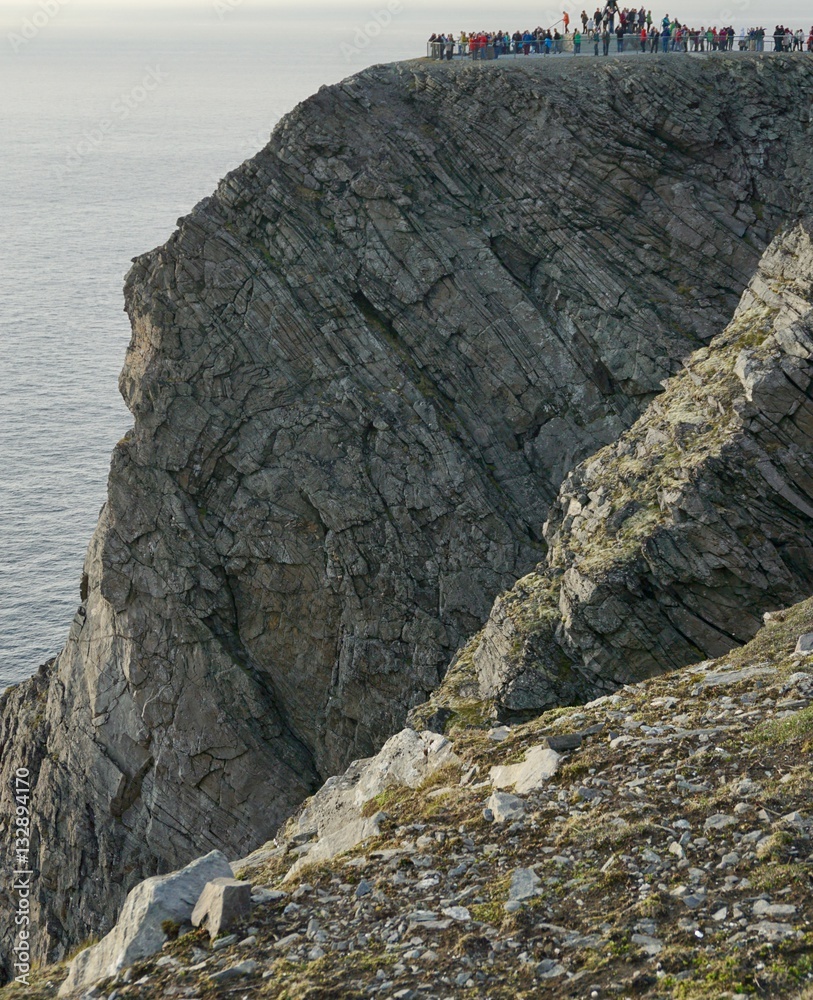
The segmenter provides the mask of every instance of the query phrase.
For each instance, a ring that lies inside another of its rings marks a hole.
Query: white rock
[[[755,902],[752,909],[754,916],[783,917],[793,916],[797,909],[795,905],[789,904],[773,904],[761,899]]]
[[[526,805],[524,800],[518,796],[502,792],[494,792],[488,800],[487,807],[492,813],[496,822],[512,822],[524,818],[526,810]]]
[[[541,979],[550,979],[559,977],[565,974],[566,971],[564,966],[552,959],[544,959],[537,965],[536,972],[537,977]]]
[[[195,928],[205,924],[212,940],[219,936],[222,932],[230,930],[250,914],[251,904],[251,887],[249,883],[231,878],[218,878],[207,883],[198,899],[191,916],[191,923]]]
[[[289,893],[282,891],[274,890],[270,890],[264,887],[252,888],[252,902],[259,904],[274,902],[278,901],[287,897]]]
[[[748,926],[748,931],[754,933],[772,942],[778,942],[794,935],[794,930],[791,925],[783,922],[773,922],[765,920]]]
[[[226,857],[220,851],[213,851],[181,870],[162,876],[155,876],[140,883],[128,894],[115,927],[101,941],[79,953],[72,961],[68,976],[58,992],[61,997],[85,990],[95,982],[114,975],[139,960],[160,951],[167,938],[161,924],[168,920],[181,924],[190,922],[193,909],[206,884],[217,877],[231,878],[232,870]]]
[[[610,740],[609,745],[611,749],[616,749],[620,747],[638,742],[636,739],[628,735],[622,734]]]
[[[704,831],[724,829],[729,826],[736,825],[737,821],[736,817],[724,814],[714,814],[706,819],[704,826]]]
[[[649,935],[636,933],[631,936],[631,942],[636,945],[649,955],[652,956],[657,955],[663,948],[663,942],[655,937]]]
[[[813,653],[813,632],[800,635],[795,648],[795,652],[808,655]]]
[[[328,860],[379,834],[384,812],[379,812],[370,817],[361,816],[365,804],[392,786],[416,787],[443,765],[459,762],[449,740],[440,734],[429,732],[418,733],[411,729],[404,729],[388,740],[376,756],[353,762],[344,774],[330,778],[320,790],[308,800],[298,818],[297,826],[300,831],[316,829],[318,837],[287,873],[286,879],[292,878],[301,868],[314,862]]]
[[[514,900],[521,901],[536,896],[538,887],[541,883],[541,879],[532,868],[517,868],[512,875],[508,895],[509,900]]]
[[[559,769],[560,755],[548,747],[539,745],[528,750],[523,762],[512,765],[496,766],[491,768],[490,779],[495,788],[501,789],[513,787],[518,794],[525,794],[541,788]]]
[[[298,943],[302,939],[302,935],[300,933],[294,932],[280,939],[273,944],[273,948],[280,950],[286,950]]]

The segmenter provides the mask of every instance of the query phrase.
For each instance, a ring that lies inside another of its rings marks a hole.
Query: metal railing
[[[479,60],[492,60],[500,58],[566,54],[575,55],[610,55],[644,53],[707,54],[714,52],[751,52],[798,51],[811,52],[808,36],[802,41],[801,50],[796,42],[789,47],[776,48],[774,35],[767,35],[761,39],[736,35],[725,44],[708,40],[706,36],[694,38],[691,34],[679,40],[674,36],[647,36],[646,42],[641,40],[640,34],[626,33],[620,38],[614,31],[605,42],[600,33],[584,32],[578,45],[574,45],[574,35],[570,33],[558,39],[552,39],[548,47],[542,38],[529,41],[510,42],[507,46],[490,43],[483,47],[475,47],[473,43],[455,43],[450,47],[449,43],[427,41],[427,57],[438,60],[464,59]]]

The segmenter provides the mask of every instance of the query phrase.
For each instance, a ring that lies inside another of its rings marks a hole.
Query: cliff
[[[813,454],[813,246],[811,222],[805,221],[776,239],[766,252],[729,326],[707,346],[696,351],[632,428],[567,475],[543,531],[549,546],[545,561],[498,599],[484,628],[458,656],[445,681],[413,718],[448,725],[452,714],[468,720],[479,715],[518,719],[555,705],[594,697],[626,683],[727,651],[748,641],[762,625],[762,614],[802,601],[813,585],[813,483],[809,471]]]
[[[355,757],[372,753],[438,685],[457,648],[485,622],[495,596],[532,570],[547,554],[567,562],[568,489],[583,495],[577,472],[552,510],[561,482],[579,463],[631,427],[684,360],[724,328],[772,235],[810,201],[812,66],[791,57],[454,68],[409,64],[371,69],[312,98],[281,122],[266,149],[233,173],[185,219],[167,245],[135,261],[125,297],[134,332],[120,384],[135,425],[113,454],[106,505],[87,556],[79,609],[63,652],[37,678],[0,699],[3,836],[8,836],[10,774],[24,764],[33,774],[36,957],[60,955],[70,943],[107,929],[130,885],[214,847],[241,854],[266,838],[309,792]],[[584,624],[565,637],[563,683],[549,697],[564,699],[629,678]],[[753,635],[760,602],[778,603],[809,586],[806,549],[774,588],[751,583],[743,622],[713,634],[722,647]],[[678,650],[633,661],[635,677],[691,660],[708,640],[692,629]],[[573,689],[570,666],[588,662],[590,684]],[[574,591],[572,619],[590,604]],[[5,956],[13,936],[3,923]]]

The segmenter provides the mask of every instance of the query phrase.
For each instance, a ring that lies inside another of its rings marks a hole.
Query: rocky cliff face
[[[750,639],[762,624],[762,613],[800,601],[813,586],[813,401],[813,225],[808,220],[776,239],[767,251],[730,325],[707,346],[697,351],[631,429],[567,476],[544,529],[549,548],[545,562],[497,600],[485,629],[464,649],[442,687],[414,716],[445,723],[449,712],[488,710],[509,718],[613,690],[619,685],[728,651]]]
[[[135,425],[113,454],[108,500],[88,554],[79,610],[64,651],[42,676],[1,700],[3,795],[14,766],[33,761],[37,823],[36,948],[41,956],[108,925],[127,889],[144,875],[167,870],[214,846],[241,853],[263,839],[322,778],[377,747],[438,684],[455,649],[485,621],[494,596],[532,568],[547,552],[541,529],[564,475],[628,428],[687,356],[723,328],[773,232],[811,198],[809,101],[813,69],[806,61],[778,57],[646,64],[450,67],[410,64],[372,69],[311,99],[281,123],[265,150],[227,178],[180,226],[167,245],[136,261],[125,290],[134,333],[120,385]],[[571,617],[590,605],[575,589]],[[591,673],[614,683],[612,662]],[[566,549],[548,527],[555,554]],[[686,649],[703,645],[690,629]],[[565,643],[566,664],[579,659]]]

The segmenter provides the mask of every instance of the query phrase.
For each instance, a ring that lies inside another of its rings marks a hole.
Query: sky
[[[212,26],[228,30],[229,21],[257,17],[290,19],[312,16],[315,22],[325,15],[346,20],[348,27],[361,25],[391,4],[399,21],[413,29],[417,40],[436,30],[457,30],[461,28],[510,28],[553,24],[565,5],[573,17],[578,16],[585,0],[545,0],[535,3],[520,3],[512,0],[340,0],[216,0],[97,0],[0,0],[0,38],[20,30],[25,21],[43,17],[100,31],[124,17],[179,17],[211,22]],[[782,0],[778,3],[761,0],[661,0],[651,7],[657,18],[667,12],[689,23],[718,24],[731,23],[737,28],[759,24],[774,24],[778,19],[787,24],[809,27],[813,19],[813,9],[806,0]]]

